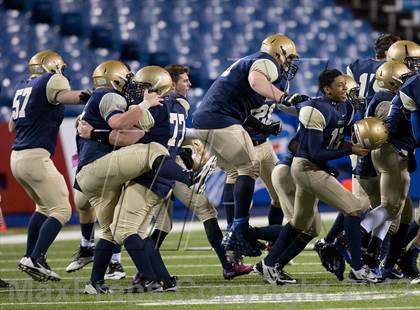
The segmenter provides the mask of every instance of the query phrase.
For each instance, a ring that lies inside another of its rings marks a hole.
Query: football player
[[[374,44],[375,55],[375,59],[358,59],[347,67],[347,74],[353,78],[360,87],[359,88],[358,99],[366,98],[365,103],[359,105],[358,113],[356,115],[359,119],[363,117],[365,113],[365,105],[370,102],[375,93],[374,86],[375,74],[378,67],[385,62],[388,50],[391,45],[400,39],[399,37],[392,34],[381,34],[376,40]],[[323,241],[332,242],[344,229],[343,224],[344,216],[343,214],[339,214],[328,233],[318,246],[322,246]],[[357,160],[356,156],[351,155],[352,170],[355,171]],[[360,193],[356,179],[352,178],[352,184],[356,187],[356,191]]]
[[[409,199],[407,201],[410,178],[409,172],[416,170],[416,164],[414,155],[414,151],[416,143],[413,133],[411,122],[404,111],[405,107],[403,102],[415,102],[416,99],[407,100],[405,94],[410,92],[409,98],[413,98],[416,90],[413,91],[417,85],[411,85],[419,75],[414,73],[418,67],[417,62],[412,60],[420,59],[420,46],[413,42],[409,41],[398,41],[389,48],[388,55],[390,58],[401,61],[409,65],[413,72],[414,76],[405,81],[397,81],[399,84],[404,83],[397,95],[392,99],[390,110],[385,121],[389,130],[388,143],[384,144],[381,148],[372,152],[372,159],[376,169],[380,172],[381,200],[381,206],[368,213],[362,223],[362,235],[381,226],[385,229],[389,222],[402,216],[402,220],[396,233],[391,236],[390,241],[390,248],[382,272],[383,279],[385,279],[391,276],[392,269],[400,255],[412,217],[412,210],[405,202],[411,203]]]
[[[366,116],[370,117],[375,116],[384,120],[388,114],[390,105],[393,98],[404,81],[410,75],[410,71],[402,62],[394,61],[387,61],[378,68],[375,78],[378,89],[368,106]],[[378,269],[380,261],[380,251],[382,242],[389,230],[392,235],[398,229],[400,217],[403,223],[410,223],[412,220],[412,204],[411,199],[407,196],[402,213],[391,227],[391,221],[372,231],[372,238],[367,234],[362,246],[368,249],[364,255],[365,261],[371,269]],[[360,186],[370,198],[370,206],[374,208],[380,205],[381,200],[380,189],[380,180],[383,176],[376,176],[376,171],[373,165],[371,157],[369,155],[358,159],[356,170],[363,178],[358,179]],[[362,226],[364,225],[362,220]]]
[[[203,145],[198,141],[189,141],[185,140],[186,120],[188,116],[189,106],[186,97],[190,84],[188,77],[188,67],[177,65],[170,65],[165,68],[168,68],[174,83],[175,92],[169,96],[165,98],[165,104],[168,110],[160,111],[159,126],[155,122],[155,125],[151,130],[150,134],[159,138],[160,143],[168,146],[171,156],[175,159],[184,149],[179,147],[187,143],[192,144],[194,149],[200,149],[195,156],[195,160],[190,168],[197,170],[206,163]],[[186,206],[191,209],[201,222],[203,223],[208,240],[218,256],[223,268],[223,275],[225,279],[231,279],[237,276],[248,273],[252,271],[252,267],[237,263],[232,264],[227,261],[225,251],[221,245],[222,235],[217,219],[217,212],[213,205],[211,205],[204,193],[196,193],[185,184],[176,181],[173,188],[173,195],[181,201]],[[151,237],[159,247],[172,227],[172,202],[166,200],[156,214],[156,222],[154,230]],[[148,184],[142,184],[146,187],[150,185],[150,180]],[[168,129],[158,131],[162,127]],[[182,162],[178,164],[185,166]]]
[[[136,143],[144,135],[144,131],[135,127],[144,124],[149,126],[153,121],[148,110],[151,107],[161,105],[161,97],[155,92],[149,93],[147,89],[141,99],[138,95],[137,84],[132,82],[132,74],[126,65],[118,61],[110,60],[99,65],[93,72],[93,80],[96,88],[84,109],[81,119],[86,121],[105,134],[93,140],[77,137],[79,160],[76,176],[75,187],[83,192],[96,212],[101,232],[101,237],[96,246],[91,278],[85,287],[85,294],[109,293],[109,289],[103,282],[106,269],[110,261],[114,244],[114,237],[110,227],[113,222],[114,212],[124,183],[152,170],[169,179],[181,180],[188,184],[190,177],[171,160],[167,151],[163,146],[157,143],[142,144]],[[131,257],[144,245],[138,234],[124,240],[124,245]],[[99,142],[103,139],[109,139],[109,144]],[[123,146],[117,150],[115,146]],[[112,136],[115,129],[117,134]],[[132,103],[129,110],[128,103]]]
[[[340,71],[333,69],[322,72],[319,77],[319,86],[324,96],[306,101],[301,106],[299,112],[300,129],[296,154],[292,162],[291,173],[296,185],[296,190],[293,219],[283,228],[270,253],[260,262],[255,267],[261,273],[265,281],[271,284],[295,283],[296,281],[282,270],[287,262],[277,260],[282,252],[290,246],[294,246],[293,240],[311,238],[304,233],[318,211],[314,201],[318,198],[345,214],[344,226],[350,242],[350,250],[353,258],[349,277],[352,281],[376,283],[377,279],[363,263],[361,258],[360,215],[364,211],[359,200],[342,186],[335,178],[325,171],[329,160],[352,154],[356,154],[362,156],[367,154],[368,150],[344,141],[344,130],[352,121],[354,109],[351,103],[347,101],[345,80]]]
[[[394,43],[401,39],[397,36],[392,34],[382,34],[375,40],[374,45],[375,55],[375,59],[358,59],[347,67],[347,74],[351,76],[360,86],[359,93],[359,98],[366,98],[366,103],[369,103],[375,92],[374,87],[374,80],[376,71],[379,66],[384,63],[387,58],[387,52],[390,46]],[[364,113],[362,111],[362,116]]]
[[[15,87],[12,111],[12,116],[9,123],[9,130],[16,133],[16,138],[12,147],[11,162],[11,169],[14,176],[35,203],[36,209],[29,222],[26,252],[18,264],[19,268],[27,273],[34,279],[38,281],[52,280],[56,281],[60,280],[59,275],[51,270],[46,260],[46,254],[48,249],[65,223],[70,219],[71,213],[68,190],[63,176],[59,173],[50,157],[54,154],[59,128],[64,116],[64,104],[83,104],[89,95],[83,91],[71,91],[68,79],[62,74],[66,66],[61,56],[54,51],[46,50],[36,53],[29,61],[29,79],[19,83]]]
[[[419,88],[420,84],[420,76],[419,72],[420,64],[420,45],[415,45],[409,41],[404,44],[404,49],[401,49],[398,45],[393,56],[399,59],[403,58],[405,63],[414,71],[416,71],[416,74],[407,80],[403,85],[399,92],[398,96],[405,110],[408,111],[411,123],[412,131],[416,145],[419,145],[420,139],[420,120],[419,116],[420,96]],[[399,264],[408,276],[414,277],[416,272],[418,273],[417,265],[416,267],[415,264],[418,254],[418,247],[416,247],[419,243],[415,242],[413,248],[404,253]],[[418,212],[416,222],[411,224],[409,228],[409,237],[406,237],[406,241],[401,245],[406,246],[414,234],[418,230],[419,218],[420,216]],[[414,279],[412,283],[419,283],[418,279]]]
[[[298,67],[292,62],[297,56],[295,43],[285,35],[278,34],[269,36],[263,41],[259,52],[247,56],[238,60],[222,73],[215,81],[207,92],[202,102],[193,115],[193,126],[196,130],[197,136],[217,159],[218,165],[225,171],[229,169],[236,171],[238,175],[234,186],[235,208],[234,221],[226,239],[226,250],[235,250],[247,256],[259,256],[261,251],[255,248],[245,237],[248,230],[249,210],[254,190],[255,180],[259,176],[260,167],[251,138],[242,125],[253,109],[260,108],[268,98],[277,102],[286,100],[286,94],[274,85],[283,78],[290,79],[294,77]]]

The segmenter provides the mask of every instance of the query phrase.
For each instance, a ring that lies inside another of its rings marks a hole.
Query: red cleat
[[[249,274],[252,270],[253,272],[253,266],[251,265],[245,265],[241,263],[234,263],[230,269],[223,269],[223,275],[224,279],[229,280],[239,276]]]

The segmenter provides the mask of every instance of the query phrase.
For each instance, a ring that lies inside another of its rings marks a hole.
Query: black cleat
[[[134,294],[152,292],[162,292],[163,290],[162,285],[157,281],[152,281],[144,280],[146,281],[142,281],[138,284],[136,284],[129,288],[123,290],[124,294]]]
[[[85,266],[93,261],[94,252],[94,248],[92,247],[84,247],[80,246],[75,258],[66,268],[66,272],[70,273],[81,269]]]
[[[109,287],[104,284],[104,281],[99,281],[95,283],[93,283],[90,281],[85,285],[84,292],[82,293],[92,295],[105,294],[109,294],[113,292],[109,289]]]
[[[5,282],[4,280],[0,279],[0,289],[14,287],[9,283]]]
[[[115,261],[111,261],[108,267],[108,270],[104,278],[106,280],[118,280],[122,279],[126,277],[126,274],[121,263]]]
[[[283,270],[278,270],[277,275],[277,285],[292,284],[298,283],[297,282],[297,280],[295,279],[289,274]]]
[[[177,290],[177,277],[175,276],[171,276],[169,280],[163,280],[162,283],[162,288],[164,292],[176,292]]]

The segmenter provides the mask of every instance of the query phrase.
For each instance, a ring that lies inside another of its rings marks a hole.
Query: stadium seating
[[[4,77],[2,81],[0,98],[3,105],[10,105],[14,84],[25,77],[27,60],[36,50],[53,49],[62,54],[68,65],[68,74],[75,89],[91,87],[90,76],[93,68],[104,59],[121,58],[128,62],[134,71],[147,64],[164,65],[175,62],[187,64],[191,66],[191,78],[194,87],[189,97],[193,105],[198,102],[210,84],[219,74],[239,57],[258,50],[260,42],[269,33],[282,32],[294,39],[297,44],[301,59],[299,73],[291,85],[291,89],[312,95],[317,93],[316,76],[326,65],[342,69],[356,57],[373,57],[370,41],[377,35],[366,22],[354,18],[349,10],[335,5],[332,0],[313,1],[309,0],[246,0],[242,1],[212,0],[203,1],[193,0],[160,1],[156,0],[99,0],[78,1],[60,0],[26,0],[12,1],[4,0],[0,9],[0,26],[2,30],[0,50],[0,75]],[[80,107],[66,109],[67,116],[80,113]]]

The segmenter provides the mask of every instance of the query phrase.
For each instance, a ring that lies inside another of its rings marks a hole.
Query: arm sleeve
[[[56,97],[59,92],[65,90],[70,90],[71,88],[69,82],[67,78],[61,74],[55,74],[50,77],[50,78],[47,83],[46,87],[46,91],[47,97],[48,102],[54,105],[58,105],[60,103],[56,101]]]
[[[299,120],[303,127],[307,129],[311,129],[319,131],[322,133],[326,126],[326,121],[324,116],[319,110],[314,107],[310,106],[305,106],[300,110],[299,115]]]
[[[267,59],[257,59],[252,65],[249,71],[250,74],[252,71],[256,71],[261,73],[265,75],[270,82],[274,82],[278,79],[279,75],[277,67],[271,60]]]
[[[417,106],[415,100],[401,90],[399,92],[399,96],[405,109],[406,109],[412,112],[417,110]]]
[[[417,145],[419,145],[420,143],[420,117],[418,111],[415,111],[411,112],[411,120],[413,135],[416,141]]]
[[[115,93],[108,93],[103,96],[100,102],[99,107],[100,113],[103,119],[107,121],[112,115],[125,112],[127,108],[127,103],[125,99],[120,95]]]
[[[190,107],[190,105],[187,100],[186,100],[182,98],[177,98],[176,100],[182,105],[186,112],[188,118],[188,114]]]
[[[323,141],[323,135],[322,131],[316,130],[307,130],[306,132],[308,136],[308,149],[311,155],[311,159],[318,162],[327,161],[335,159],[352,154],[352,147],[341,147],[335,150],[328,150],[320,147]]]
[[[138,127],[141,129],[145,131],[149,131],[154,125],[155,124],[155,120],[149,110],[144,110],[140,119],[139,118]]]

